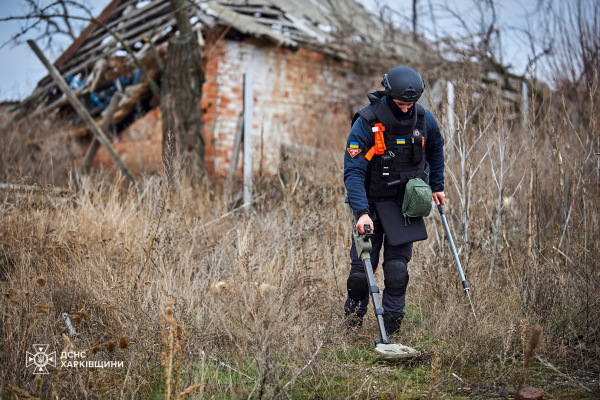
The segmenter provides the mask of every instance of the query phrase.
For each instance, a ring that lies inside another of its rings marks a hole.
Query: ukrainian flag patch
[[[396,144],[405,144],[405,139],[396,139]]]
[[[359,146],[358,142],[350,142],[349,148],[356,149],[360,148],[359,147]]]

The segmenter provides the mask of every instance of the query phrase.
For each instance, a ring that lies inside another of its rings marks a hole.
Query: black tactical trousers
[[[395,260],[399,259],[408,264],[412,257],[412,253],[413,243],[409,243],[392,247],[387,241],[379,218],[375,215],[373,219],[374,229],[374,233],[371,238],[372,248],[370,256],[374,272],[377,269],[381,247],[384,249],[383,254],[384,260]],[[405,295],[393,296],[384,289],[381,300],[384,313],[389,313],[396,319],[404,315]],[[360,316],[366,315],[370,295],[368,292],[362,300],[355,301],[347,297],[344,307],[346,314],[351,314],[355,313]],[[357,253],[353,240],[350,253],[351,263],[350,275],[358,272],[365,273],[363,263]]]

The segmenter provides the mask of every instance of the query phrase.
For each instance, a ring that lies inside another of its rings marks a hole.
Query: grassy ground
[[[183,178],[168,186],[161,176],[146,177],[140,194],[116,176],[71,177],[71,190],[63,194],[41,191],[4,191],[0,200],[0,337],[0,397],[43,398],[379,398],[508,398],[520,385],[540,387],[556,399],[599,398],[600,332],[600,209],[597,165],[590,160],[595,129],[567,135],[563,123],[572,114],[549,113],[535,118],[526,134],[513,122],[501,99],[488,92],[477,105],[467,77],[457,84],[456,136],[446,136],[446,211],[468,280],[479,319],[475,324],[438,216],[434,213],[426,219],[430,240],[416,244],[409,270],[408,304],[400,341],[423,352],[417,360],[392,364],[376,360],[372,348],[377,328],[370,312],[360,333],[345,335],[342,307],[349,264],[350,224],[344,200],[342,159],[331,152],[288,156],[275,177],[255,176],[255,202],[246,210],[219,182],[192,187]],[[123,366],[103,368],[48,366],[48,375],[34,375],[25,354],[34,351],[33,344],[49,344],[49,351],[87,353],[64,361],[112,361]],[[5,130],[2,144],[3,176],[8,181],[37,182],[30,157],[16,148],[18,131]],[[536,324],[543,328],[540,343],[532,344],[531,331]],[[69,336],[63,316],[69,316],[77,334]],[[330,139],[343,148],[343,134]]]
[[[374,317],[369,314],[361,331],[347,336],[342,319],[350,228],[340,187],[316,181],[318,168],[301,171],[308,177],[296,191],[264,181],[258,201],[249,213],[239,210],[223,218],[230,206],[209,191],[168,193],[159,180],[146,180],[143,194],[93,180],[84,181],[79,192],[59,197],[29,193],[12,193],[4,198],[2,213],[3,385],[11,384],[29,392],[67,397],[134,398],[173,398],[192,385],[191,398],[285,397],[300,398],[505,398],[515,393],[532,324],[541,323],[545,330],[538,354],[557,370],[535,361],[527,374],[524,384],[543,387],[554,398],[589,398],[598,395],[598,349],[595,328],[586,332],[585,324],[597,323],[598,309],[586,309],[581,292],[567,304],[555,304],[545,315],[533,306],[525,307],[522,285],[527,273],[546,274],[532,269],[525,256],[514,253],[516,272],[508,264],[498,269],[498,282],[487,283],[486,262],[475,257],[466,266],[480,323],[474,321],[446,244],[418,243],[411,266],[407,311],[400,341],[422,351],[423,356],[409,362],[389,363],[377,360],[371,348],[377,332]],[[56,352],[87,349],[87,359],[124,361],[123,368],[98,370],[49,368],[52,373],[36,380],[24,364],[23,354],[35,343],[48,343]],[[77,337],[67,337],[61,315],[65,311],[74,321]],[[440,222],[432,216],[428,222],[431,236]],[[569,268],[548,262],[536,268]],[[563,275],[564,282],[574,285],[573,275]],[[569,306],[578,313],[566,313]]]

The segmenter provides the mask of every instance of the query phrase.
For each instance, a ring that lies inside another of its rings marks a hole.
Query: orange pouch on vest
[[[374,154],[380,155],[384,154],[386,149],[383,132],[385,131],[385,127],[380,123],[374,124],[373,130],[375,138],[375,145],[369,149],[365,157],[370,162]]]
[[[380,155],[384,153],[386,149],[383,132],[385,131],[385,127],[380,123],[378,123],[374,125],[374,129],[373,129],[375,136],[375,154]]]

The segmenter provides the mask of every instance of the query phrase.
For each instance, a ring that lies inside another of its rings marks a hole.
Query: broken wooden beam
[[[56,61],[54,65],[58,68],[61,68],[65,62],[72,56],[87,39],[98,27],[96,24],[90,23],[89,25],[69,47]],[[113,0],[102,12],[97,19],[103,22],[114,11],[122,0]]]
[[[88,112],[82,103],[78,100],[70,89],[66,81],[53,64],[52,65],[33,40],[28,40],[27,42],[31,48],[48,70],[50,75],[53,79],[59,88],[67,97],[72,106],[89,126],[95,138],[104,146],[108,153],[115,163],[134,184],[137,190],[141,191],[141,185],[112,146],[110,142],[93,118]]]
[[[226,183],[226,187],[228,192],[230,192],[232,188],[233,182],[233,178],[236,170],[239,157],[240,149],[243,138],[243,128],[244,116],[242,111],[239,116],[238,123],[236,129],[233,148],[231,154],[230,161]]]
[[[123,94],[119,92],[114,94],[104,115],[100,127],[100,129],[104,132],[108,131],[114,115],[118,107]],[[90,169],[94,158],[100,146],[100,142],[94,137],[91,142],[86,153],[81,166],[82,170],[87,173]]]

